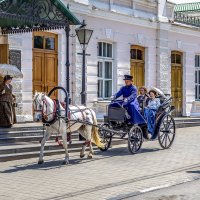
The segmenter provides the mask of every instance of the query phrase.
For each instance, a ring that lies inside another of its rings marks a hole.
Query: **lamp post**
[[[83,57],[82,62],[83,67],[82,70],[82,83],[81,100],[81,104],[86,105],[86,90],[85,92],[86,84],[86,53],[86,49],[92,35],[93,31],[94,30],[88,29],[86,29],[85,19],[83,22],[81,26],[75,30],[80,44],[82,48],[83,53],[82,54]]]

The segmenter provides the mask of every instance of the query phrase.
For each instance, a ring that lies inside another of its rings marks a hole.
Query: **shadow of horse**
[[[109,158],[119,156],[126,156],[131,155],[128,150],[127,147],[121,147],[117,148],[112,148],[107,151],[95,151],[96,158],[94,157],[93,159],[81,158],[75,158],[71,157],[70,164],[66,167],[74,166],[72,165],[77,165],[82,164],[80,165],[86,164],[90,162],[94,162],[100,160],[108,159]],[[41,165],[36,164],[38,163],[32,163],[21,165],[17,165],[13,166],[9,169],[3,170],[5,171],[0,171],[0,173],[13,173],[21,171],[32,170],[48,170],[65,167],[67,166],[65,165],[63,165],[62,162],[64,160],[57,159],[53,160],[47,160]],[[162,150],[162,149],[155,148],[153,149],[147,149],[143,148],[136,154],[134,155],[138,155],[144,153],[156,152]]]

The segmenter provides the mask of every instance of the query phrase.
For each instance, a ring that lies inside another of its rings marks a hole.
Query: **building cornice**
[[[100,9],[92,10],[92,7],[90,6],[72,2],[71,4],[70,2],[70,10],[73,12],[77,15],[84,15],[88,17],[92,17],[99,18],[103,19],[108,20],[108,19],[116,22],[127,23],[125,24],[135,25],[148,28],[155,29],[157,28],[157,22],[150,19],[140,18],[141,17],[136,17],[129,15],[117,12]]]
[[[187,25],[181,24],[182,23],[173,22],[175,23],[171,24],[170,32],[173,32],[185,35],[200,37],[200,28]]]

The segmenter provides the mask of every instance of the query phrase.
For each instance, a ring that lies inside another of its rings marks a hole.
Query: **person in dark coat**
[[[16,124],[16,117],[14,107],[15,95],[12,94],[12,87],[11,82],[13,77],[9,75],[6,75],[4,78],[3,84],[2,82],[0,85],[0,127],[11,127],[15,122]]]
[[[137,99],[137,87],[132,84],[133,77],[129,75],[124,75],[125,86],[121,87],[121,89],[114,95],[113,100],[115,100],[120,97],[122,96],[124,100],[120,100],[116,102],[110,104],[110,106],[117,107],[120,105],[124,107],[127,111],[128,112],[127,121],[133,124],[144,124],[145,122],[145,121],[142,115],[140,114],[139,109],[139,105]]]
[[[139,105],[139,109],[142,114],[143,114],[144,107],[145,108],[148,104],[149,98],[148,91],[146,87],[143,86],[139,88],[139,96],[138,94],[137,98]]]

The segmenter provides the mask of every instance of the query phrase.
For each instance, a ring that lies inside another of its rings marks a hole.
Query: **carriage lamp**
[[[86,49],[92,35],[93,31],[94,30],[88,29],[86,27],[85,20],[83,20],[83,22],[81,26],[75,30],[80,44],[82,48],[82,63],[83,67],[82,72],[82,83],[81,100],[81,104],[86,105],[86,90],[85,92],[86,84],[86,58]]]

